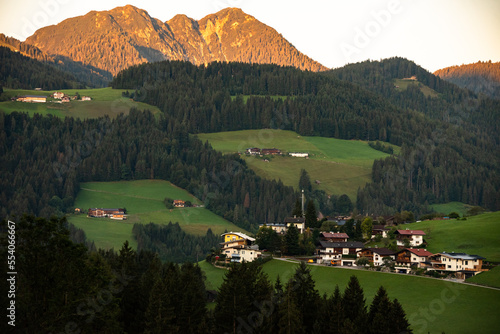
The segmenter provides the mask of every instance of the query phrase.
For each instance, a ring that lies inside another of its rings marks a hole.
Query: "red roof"
[[[324,238],[349,238],[349,236],[345,233],[335,233],[323,232],[322,234]]]
[[[427,257],[432,255],[434,254],[430,252],[425,249],[406,248],[406,250],[407,250],[416,255],[422,257]]]
[[[426,235],[424,231],[418,230],[397,230],[397,233],[403,235]]]

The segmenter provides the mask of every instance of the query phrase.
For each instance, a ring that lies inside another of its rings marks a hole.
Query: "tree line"
[[[207,303],[212,302],[214,293],[207,293],[204,273],[199,266],[188,262],[181,265],[170,262],[163,263],[154,252],[146,251],[133,251],[127,241],[118,252],[111,250],[89,251],[83,244],[70,241],[65,219],[52,218],[48,219],[25,215],[16,221],[16,319],[16,332],[31,333],[54,333],[69,332],[96,333],[239,333],[244,332],[267,333],[389,333],[411,332],[404,310],[397,300],[390,300],[382,286],[368,308],[362,289],[356,277],[352,276],[344,292],[340,292],[338,285],[333,296],[320,296],[309,269],[302,263],[288,282],[283,285],[278,277],[274,285],[260,267],[254,263],[234,264],[226,273],[222,284],[215,294],[215,307],[210,310]],[[0,240],[2,245],[7,245],[7,223],[4,219],[0,226]],[[2,306],[10,303],[6,294],[1,294]],[[0,255],[6,259],[7,246],[0,247]],[[7,261],[2,261],[3,273],[8,272]],[[7,280],[3,279],[1,285],[8,291]]]

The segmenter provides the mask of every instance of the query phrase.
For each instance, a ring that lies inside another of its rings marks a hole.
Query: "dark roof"
[[[334,242],[320,241],[320,244],[322,248],[363,248],[364,246],[365,245],[361,242]]]
[[[349,236],[345,233],[338,233],[322,232],[322,236],[325,238],[349,238]]]
[[[424,231],[418,230],[398,230],[397,229],[396,234],[405,235],[426,235]]]
[[[373,225],[372,228],[373,231],[377,230],[381,230],[381,231],[385,230],[387,231],[391,229],[383,225]]]
[[[25,97],[40,98],[47,98],[47,96],[35,95],[27,95],[23,96],[20,97]]]
[[[430,252],[425,249],[415,248],[406,248],[406,250],[407,250],[414,254],[418,256],[425,257],[427,257],[432,255],[434,254]]]
[[[376,253],[382,256],[393,255],[397,252],[394,251],[386,248],[364,248],[370,250],[374,253]]]
[[[303,217],[288,217],[284,219],[285,224],[286,223],[303,223],[305,222],[305,218]]]

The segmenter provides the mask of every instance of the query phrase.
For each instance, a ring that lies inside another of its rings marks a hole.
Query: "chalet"
[[[64,97],[64,93],[62,92],[54,92],[52,95],[53,98],[56,99],[62,99]]]
[[[47,98],[46,96],[34,95],[28,95],[24,96],[21,96],[17,98],[17,101],[23,102],[36,103],[45,103]]]
[[[261,150],[258,148],[247,148],[246,153],[252,155],[260,155]]]
[[[100,218],[105,217],[113,217],[113,215],[124,215],[125,213],[125,209],[117,208],[89,208],[88,211],[88,217]]]
[[[426,270],[433,270],[441,272],[451,272],[455,273],[457,277],[463,279],[471,277],[483,271],[487,271],[487,269],[483,269],[483,260],[486,258],[476,255],[469,255],[465,253],[448,253],[444,252],[435,254],[429,257],[430,267]]]
[[[349,236],[345,233],[321,232],[323,233],[320,233],[320,238],[325,241],[332,242],[347,242],[349,238]]]
[[[243,261],[250,262],[261,256],[261,253],[258,248],[258,245],[254,244],[255,240],[254,238],[250,237],[243,233],[239,232],[230,232],[220,235],[224,238],[224,242],[220,244],[222,248],[221,252],[226,255],[227,262],[239,262]]]
[[[262,155],[281,155],[281,151],[279,149],[273,148],[269,148],[271,149],[262,149],[260,153]]]
[[[272,229],[272,230],[277,232],[277,234],[285,234],[287,230],[287,225],[282,223],[270,223],[268,224],[261,224],[260,223],[259,228],[267,227]]]
[[[318,254],[321,260],[320,261],[324,263],[329,263],[333,265],[354,266],[357,256],[357,252],[363,249],[364,246],[362,242],[334,242],[320,241],[320,245],[318,249]]]
[[[75,208],[74,212],[77,213],[81,213],[81,209],[79,208]]]
[[[87,96],[82,96],[81,99],[81,101],[91,101],[92,100],[91,97]]]
[[[295,217],[288,217],[284,219],[284,222],[288,228],[289,227],[292,225],[299,229],[300,233],[303,234],[305,230],[305,218],[303,217],[299,217],[293,216]]]
[[[308,157],[308,153],[302,152],[290,152],[289,155],[293,157]]]
[[[385,248],[364,248],[356,253],[358,258],[364,257],[369,259],[370,263],[372,263],[376,266],[382,266],[384,263],[384,258],[389,257],[394,260],[395,258],[395,252],[389,249]]]
[[[373,225],[372,228],[372,239],[376,237],[377,235],[381,235],[382,238],[387,238],[388,234],[387,234],[390,230],[391,229],[383,225]]]
[[[173,202],[173,206],[176,207],[185,207],[185,201],[181,200],[174,200]]]
[[[415,267],[424,268],[428,267],[428,263],[429,257],[434,254],[425,249],[415,248],[406,248],[396,253],[395,261],[397,266],[404,267],[417,266]]]
[[[126,219],[126,215],[122,213],[115,213],[110,216],[111,219],[118,220],[124,220]]]
[[[397,240],[397,245],[400,246],[404,246],[405,244],[405,240],[408,240],[409,244],[409,246],[418,246],[422,244],[423,242],[423,236],[426,235],[424,231],[418,230],[411,230],[405,229],[407,230],[397,230],[395,233]]]
[[[61,102],[66,103],[70,102],[70,98],[66,96],[64,96],[63,98],[62,96]]]

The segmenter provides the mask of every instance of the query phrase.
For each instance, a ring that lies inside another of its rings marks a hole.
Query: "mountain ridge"
[[[196,65],[207,64],[214,61],[232,61],[252,63],[267,63],[285,66],[293,66],[303,70],[323,71],[327,68],[303,54],[275,30],[238,8],[227,8],[206,16],[198,21],[183,14],[179,14],[164,22],[150,16],[147,11],[127,4],[123,7],[117,7],[108,11],[92,11],[82,16],[66,19],[58,24],[41,28],[26,39],[26,43],[33,45],[49,55],[60,55],[111,72],[114,76],[121,70],[140,63],[167,60],[188,60]]]

